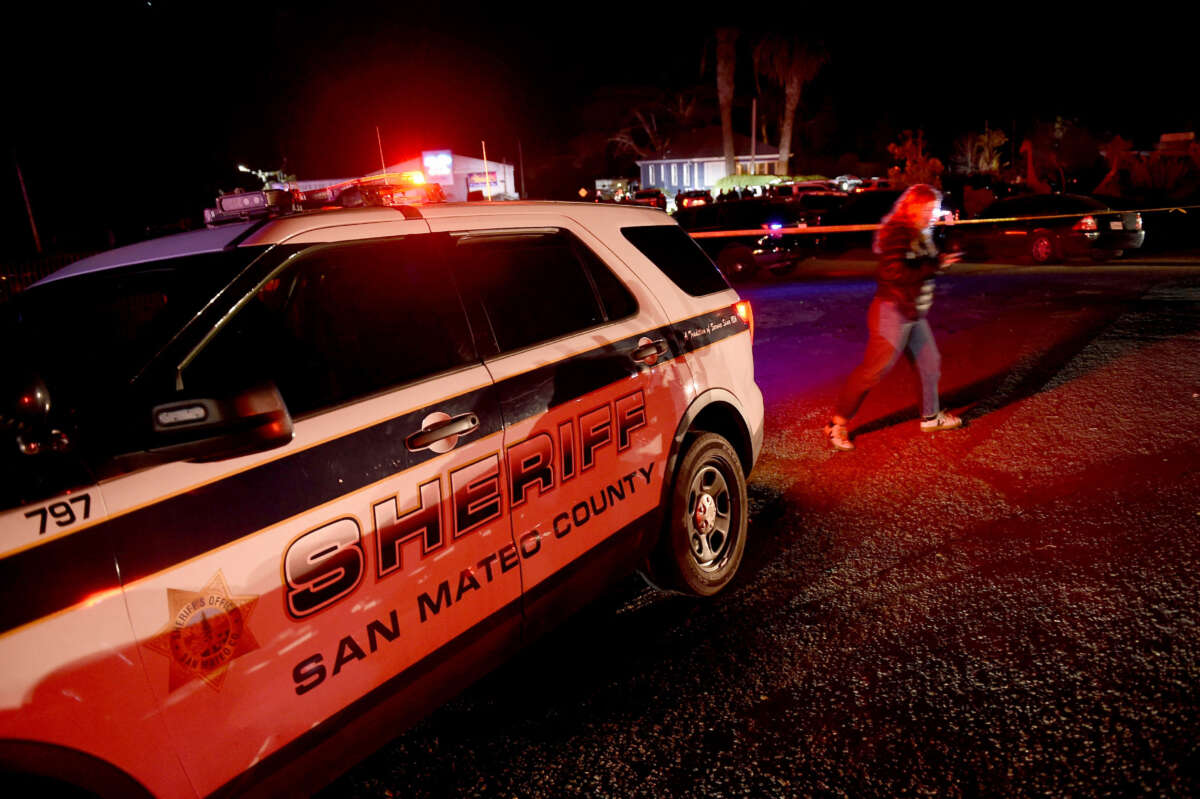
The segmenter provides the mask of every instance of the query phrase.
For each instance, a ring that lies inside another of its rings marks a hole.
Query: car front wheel
[[[742,560],[746,540],[748,507],[746,481],[738,456],[726,439],[714,433],[704,433],[694,439],[684,455],[677,472],[672,492],[668,520],[660,546],[659,558],[665,580],[672,588],[697,596],[712,596],[731,582]]]

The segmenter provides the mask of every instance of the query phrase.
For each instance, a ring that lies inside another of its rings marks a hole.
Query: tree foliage
[[[784,99],[780,125],[779,154],[777,172],[784,175],[789,169],[796,113],[804,86],[813,80],[821,68],[829,59],[827,51],[820,45],[808,43],[794,36],[768,32],[759,40],[753,51],[756,80],[761,77],[783,89]]]
[[[970,175],[998,175],[1004,165],[1002,156],[1004,145],[1008,142],[1008,138],[1003,131],[986,127],[983,132],[970,132],[962,136],[955,142],[954,148],[953,162],[960,172]]]
[[[1174,152],[1154,151],[1144,155],[1133,150],[1131,142],[1117,135],[1105,145],[1105,158],[1110,169],[1094,191],[1098,194],[1114,196],[1131,195],[1149,195],[1172,199],[1181,199],[1195,195],[1200,189],[1200,145],[1192,141],[1186,151]]]
[[[905,186],[923,183],[941,188],[941,175],[944,171],[944,164],[938,159],[930,156],[926,153],[923,132],[919,129],[914,137],[912,130],[904,130],[899,143],[888,144],[888,150],[896,164],[888,169],[889,180],[898,185]]]

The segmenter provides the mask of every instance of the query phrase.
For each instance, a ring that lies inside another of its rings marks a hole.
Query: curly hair
[[[918,226],[914,219],[915,209],[921,205],[932,202],[940,203],[942,199],[941,192],[929,184],[916,184],[907,188],[897,199],[889,212],[881,221],[880,227],[876,232],[873,243],[873,250],[876,254],[880,254],[880,235],[884,228],[894,223],[907,225],[914,228]],[[932,246],[930,230],[922,223],[921,230],[925,245]]]

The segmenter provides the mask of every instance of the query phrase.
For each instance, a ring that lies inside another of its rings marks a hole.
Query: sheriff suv
[[[46,278],[0,309],[5,341],[0,498],[0,766],[9,789],[41,790],[60,783],[111,796],[279,795],[330,779],[592,596],[614,577],[642,568],[654,582],[693,595],[710,596],[729,584],[742,558],[747,529],[746,480],[763,443],[763,404],[752,374],[750,310],[686,233],[660,212],[630,206],[539,203],[465,204],[292,212],[153,240],[82,260]]]

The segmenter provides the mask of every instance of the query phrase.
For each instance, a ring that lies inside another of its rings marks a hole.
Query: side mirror
[[[291,442],[293,434],[292,419],[275,384],[264,384],[238,393],[229,398],[198,398],[173,401],[152,407],[150,452],[176,459],[199,461],[219,460],[279,447]]]

